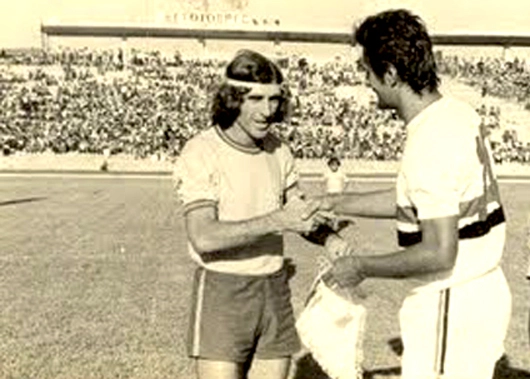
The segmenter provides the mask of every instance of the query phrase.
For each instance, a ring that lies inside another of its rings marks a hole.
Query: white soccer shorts
[[[504,351],[503,345],[511,314],[511,295],[503,271],[499,268],[481,277],[440,291],[418,291],[406,298],[400,312],[400,320],[404,349],[402,361],[402,379],[492,379],[496,361],[501,357]]]

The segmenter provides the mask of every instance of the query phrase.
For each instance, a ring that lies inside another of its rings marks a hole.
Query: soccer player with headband
[[[174,176],[177,194],[184,207],[190,254],[197,266],[194,277],[188,344],[189,357],[195,358],[198,378],[260,378],[283,379],[288,375],[292,355],[299,350],[300,344],[296,331],[288,280],[290,275],[283,253],[283,232],[305,233],[310,240],[326,245],[331,254],[349,250],[348,245],[324,226],[328,220],[316,210],[317,202],[305,201],[297,187],[298,177],[294,159],[287,146],[270,132],[272,125],[285,119],[289,99],[279,68],[267,58],[252,50],[243,50],[227,65],[226,74],[214,97],[212,107],[212,125],[188,141],[175,165]]]

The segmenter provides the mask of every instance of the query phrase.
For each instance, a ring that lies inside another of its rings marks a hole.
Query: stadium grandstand
[[[196,29],[154,26],[126,25],[77,25],[55,24],[41,24],[41,32],[45,37],[58,36],[67,37],[144,38],[159,38],[213,40],[221,39],[226,40],[268,41],[277,43],[284,42],[311,43],[342,44],[352,44],[352,33],[287,31],[271,30],[240,30],[218,29]],[[482,34],[434,34],[431,39],[435,45],[467,46],[499,46],[507,48],[516,47],[530,47],[530,35]]]
[[[173,159],[191,136],[208,125],[209,92],[219,79],[223,59],[215,56],[217,42],[233,43],[239,46],[261,46],[259,50],[274,54],[287,75],[292,92],[292,110],[288,122],[277,126],[277,132],[287,140],[298,158],[317,159],[336,156],[344,159],[395,160],[399,158],[405,133],[403,125],[392,114],[375,109],[357,66],[350,33],[292,30],[283,26],[279,20],[261,18],[227,25],[212,24],[205,27],[144,24],[102,24],[46,22],[41,25],[42,49],[14,54],[4,51],[0,55],[0,73],[2,97],[1,126],[4,131],[0,141],[4,154],[51,152],[105,153]],[[526,60],[514,54],[514,49],[530,47],[530,35],[470,34],[434,34],[438,63],[444,80],[473,100],[492,136],[496,159],[500,162],[530,162],[530,137],[527,126],[530,92],[530,70]],[[82,43],[83,39],[118,40],[118,45],[108,49],[81,47],[61,47],[49,41],[56,39],[61,42],[73,38]],[[163,55],[152,41],[169,40],[172,53]],[[186,41],[195,43],[204,54],[186,55],[184,47]],[[472,48],[495,48],[495,55],[468,54]],[[326,45],[323,61],[315,59],[308,52]],[[139,40],[149,41],[147,49],[138,49],[134,44]]]

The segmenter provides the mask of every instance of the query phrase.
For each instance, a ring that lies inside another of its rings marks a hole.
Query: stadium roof
[[[42,24],[41,33],[50,36],[75,37],[104,37],[133,38],[171,38],[217,40],[240,40],[286,42],[343,44],[349,44],[353,41],[351,33],[316,32],[251,30],[211,29],[197,29],[153,26],[125,25],[64,25]],[[530,35],[490,34],[479,34],[464,33],[460,34],[432,34],[433,44],[442,45],[485,46],[489,45],[498,46],[530,46]]]

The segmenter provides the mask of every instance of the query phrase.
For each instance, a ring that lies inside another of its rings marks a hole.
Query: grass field
[[[0,181],[0,326],[0,379],[11,379],[170,378],[192,378],[192,370],[184,352],[191,263],[187,255],[182,216],[172,201],[170,181],[165,178],[134,179],[113,177],[104,180],[91,177],[2,177]],[[530,304],[525,276],[527,256],[525,244],[527,217],[530,213],[529,184],[505,184],[501,188],[509,220],[504,266],[513,294],[513,316],[505,349],[509,360],[497,373],[496,378],[530,378],[530,358],[527,333],[527,310]],[[399,358],[391,347],[398,336],[397,311],[407,286],[400,282],[371,280],[362,284],[368,295],[369,320],[365,343],[367,378],[395,378],[399,368]],[[292,282],[295,310],[299,311],[315,271],[314,258],[319,249],[290,234],[286,239],[286,254],[297,263],[297,273]],[[395,248],[392,222],[360,220],[345,233],[362,252],[390,251]],[[294,375],[297,379],[322,377],[311,362],[302,357]],[[365,188],[390,185],[382,183],[358,183],[356,187]],[[315,186],[306,183],[305,189],[316,191]]]

